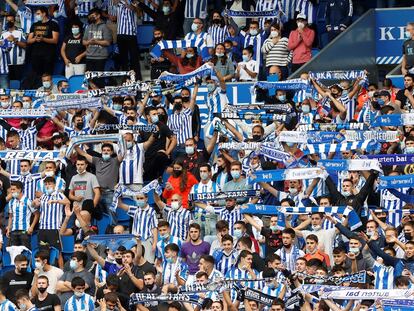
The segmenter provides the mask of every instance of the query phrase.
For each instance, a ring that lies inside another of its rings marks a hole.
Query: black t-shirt
[[[79,36],[79,38],[75,38],[72,34],[64,39],[64,41],[66,45],[65,52],[67,57],[71,63],[76,64],[75,62],[75,58],[81,54],[87,49],[85,47],[82,43],[82,36]],[[79,63],[84,63],[84,61],[82,61],[86,58],[83,58],[81,62]]]
[[[119,283],[120,285],[118,291],[128,296],[135,292],[138,292],[138,289],[131,280],[129,276],[125,273],[122,273],[119,277]],[[131,269],[132,274],[137,278],[142,278],[142,276],[140,276],[140,270],[137,266],[133,265]]]
[[[59,32],[59,28],[57,23],[49,19],[46,23],[39,22],[33,23],[29,31],[35,35],[33,36],[41,36],[44,38],[49,38],[49,39],[53,38],[52,32]],[[43,42],[36,42],[32,44],[32,56],[36,55],[39,56],[50,56],[52,59],[55,55],[57,44],[51,44]]]
[[[37,296],[31,300],[32,302],[36,307],[39,311],[54,311],[54,307],[60,305],[61,305],[60,299],[59,298],[56,294],[52,294],[48,293],[47,297],[44,300],[40,301],[38,297],[39,296]]]
[[[151,157],[160,150],[165,150],[166,142],[166,138],[170,138],[173,136],[173,132],[170,130],[168,126],[160,122],[159,121],[156,125],[158,126],[159,130],[159,134],[152,145],[146,150],[145,155],[146,159]],[[147,132],[143,132],[140,134],[142,138],[142,141],[145,141],[149,139],[151,135],[152,134]]]
[[[187,170],[193,174],[197,179],[198,180],[200,180],[199,168],[201,164],[207,163],[209,161],[210,155],[205,148],[201,151],[196,151],[192,156],[188,156],[187,154],[181,158]]]
[[[148,272],[152,272],[156,275],[157,274],[157,270],[156,270],[155,266],[147,261],[142,265],[140,267],[139,265],[135,266],[138,268],[138,278],[144,279],[144,273]]]
[[[413,109],[412,106],[409,101],[406,95],[404,94],[406,89],[402,89],[398,91],[396,95],[396,100],[400,101],[401,103],[401,109],[404,109],[409,110]],[[412,90],[411,91],[412,93]]]
[[[409,69],[414,67],[414,40],[412,40],[411,38],[403,42],[402,51],[403,55],[405,55],[406,61],[406,69]]]
[[[266,251],[266,256],[267,256],[276,252],[282,245],[282,232],[279,230],[275,232],[273,232],[270,228],[262,227],[260,234],[264,236],[265,237]]]
[[[21,275],[16,274],[14,270],[10,271],[8,271],[3,277],[4,284],[7,284],[6,291],[6,298],[10,300],[15,304],[16,304],[15,293],[16,295],[17,290],[21,289],[30,290],[33,278],[33,274],[27,272]]]

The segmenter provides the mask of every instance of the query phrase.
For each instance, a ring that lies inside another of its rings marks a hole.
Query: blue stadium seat
[[[140,51],[143,50],[148,50],[151,45],[153,37],[153,33],[154,27],[153,25],[141,25],[137,26],[137,37],[138,47]]]
[[[9,82],[10,86],[9,84],[10,89],[20,89],[20,81],[18,80],[10,80],[10,84]]]
[[[3,261],[2,263],[3,267],[7,266],[12,265],[11,258],[11,257],[8,251],[4,251],[3,254],[2,261]]]
[[[97,225],[99,234],[105,234],[106,229],[110,224],[110,216],[108,214],[104,213],[103,212],[102,219],[97,222]]]
[[[119,224],[123,225],[125,227],[129,227],[130,225],[130,217],[125,211],[120,208],[117,208],[116,211],[116,216],[118,223]]]
[[[84,75],[74,75],[76,76],[71,76],[69,79],[69,92],[72,93],[73,93],[79,90],[83,89],[82,86],[82,84],[84,80]]]
[[[59,81],[63,80],[67,80],[65,76],[59,75],[53,75],[52,78],[53,84],[57,85]]]
[[[0,271],[0,277],[1,277],[7,272],[15,269],[15,265],[9,265],[7,266],[3,266],[1,270]]]
[[[315,48],[313,48],[311,52],[312,53],[312,57],[314,57],[321,51],[319,49]]]
[[[73,235],[69,235],[71,236],[61,236],[62,248],[62,254],[65,260],[71,256],[73,254],[74,250],[74,244],[75,240]]]
[[[36,232],[32,234],[31,239],[31,248],[32,250],[38,247],[38,232]]]

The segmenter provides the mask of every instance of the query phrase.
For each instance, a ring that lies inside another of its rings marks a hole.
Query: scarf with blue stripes
[[[150,55],[154,58],[159,59],[162,55],[162,50],[167,49],[176,49],[180,48],[182,49],[190,47],[196,47],[199,51],[199,53],[204,61],[208,60],[211,57],[209,53],[209,49],[202,38],[199,38],[194,40],[163,40],[157,43],[150,52]]]

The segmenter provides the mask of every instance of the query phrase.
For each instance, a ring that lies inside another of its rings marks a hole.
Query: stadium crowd
[[[102,1],[7,0],[0,43],[0,191],[2,267],[0,281],[0,311],[91,311],[272,310],[333,310],[409,310],[413,308],[414,260],[413,172],[414,152],[414,24],[409,22],[403,49],[404,89],[397,89],[389,78],[377,83],[369,82],[365,71],[302,72],[299,79],[286,80],[290,73],[295,72],[312,58],[312,49],[333,40],[352,23],[354,10],[361,12],[369,7],[369,1],[353,4],[351,0],[295,0],[174,1],[170,0]],[[143,83],[137,37],[138,21],[154,26],[150,62],[151,82]],[[226,95],[227,82],[254,82],[254,104],[241,106]],[[69,78],[85,74],[84,89],[69,94]],[[205,117],[197,103],[200,87],[204,82],[207,88]],[[66,79],[52,81],[61,61]],[[390,7],[397,5],[396,1],[381,1],[374,5]],[[10,81],[20,81],[21,89],[9,89]],[[266,11],[278,12],[267,19]]]

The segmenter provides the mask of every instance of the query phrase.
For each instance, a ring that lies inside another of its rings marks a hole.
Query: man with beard
[[[149,293],[154,294],[157,296],[161,294],[161,288],[155,283],[156,276],[153,271],[148,271],[144,273],[144,289],[140,292],[143,293]],[[158,311],[158,301],[147,301],[137,305],[137,311]]]
[[[15,295],[18,289],[30,290],[33,277],[33,273],[27,271],[28,265],[28,259],[23,255],[21,254],[16,256],[14,260],[15,268],[14,270],[8,271],[3,277],[3,283],[8,285],[5,291],[5,296],[16,305],[16,299]]]

